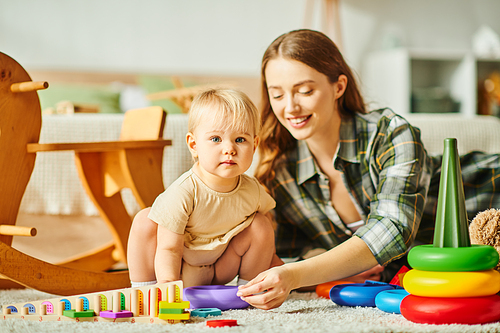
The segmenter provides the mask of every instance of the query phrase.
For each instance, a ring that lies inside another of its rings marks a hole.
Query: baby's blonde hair
[[[193,133],[202,120],[203,116],[206,115],[215,120],[213,121],[220,126],[219,130],[235,130],[241,132],[247,132],[256,135],[259,133],[261,124],[260,113],[248,96],[243,92],[231,89],[224,89],[217,88],[206,90],[198,94],[194,99],[189,110],[188,131]]]

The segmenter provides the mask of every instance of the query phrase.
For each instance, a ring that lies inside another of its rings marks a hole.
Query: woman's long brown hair
[[[338,105],[341,116],[345,117],[357,113],[366,113],[365,105],[353,74],[337,47],[332,40],[322,33],[314,30],[303,29],[292,31],[282,35],[273,41],[264,54],[261,69],[261,87],[262,91],[261,110],[262,128],[260,134],[260,143],[259,148],[260,160],[255,172],[256,178],[263,184],[269,187],[270,182],[275,176],[274,169],[276,160],[284,153],[296,146],[296,140],[278,120],[271,109],[265,74],[266,67],[269,61],[279,57],[299,61],[321,73],[327,76],[331,84],[337,82],[340,75],[346,75],[348,84],[344,93],[339,99]]]

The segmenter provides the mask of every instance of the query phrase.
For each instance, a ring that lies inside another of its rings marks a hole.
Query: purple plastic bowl
[[[191,308],[217,308],[223,311],[231,309],[241,309],[246,308],[250,305],[241,299],[236,295],[238,288],[237,286],[211,285],[204,286],[198,286],[188,287],[184,289],[184,299],[190,302]]]

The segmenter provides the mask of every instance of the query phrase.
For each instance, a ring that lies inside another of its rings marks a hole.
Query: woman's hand
[[[290,269],[290,265],[284,265],[275,267],[263,272],[243,286],[240,286],[237,294],[243,300],[255,307],[266,310],[278,307],[285,301],[292,289],[295,289],[298,284],[294,275],[293,270]]]

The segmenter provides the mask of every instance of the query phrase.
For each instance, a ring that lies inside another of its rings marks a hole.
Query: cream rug
[[[82,332],[115,332],[119,333],[144,332],[174,332],[178,333],[215,332],[350,332],[454,332],[458,333],[481,332],[500,332],[500,323],[480,325],[430,325],[416,324],[408,321],[400,315],[386,313],[374,308],[355,308],[338,306],[328,299],[318,298],[315,293],[292,293],[285,303],[278,309],[267,311],[251,308],[243,310],[232,310],[223,312],[222,316],[207,318],[211,319],[236,319],[239,326],[214,329],[207,327],[205,323],[207,319],[194,317],[186,323],[171,325],[116,323],[96,323],[46,322],[26,321],[14,319],[0,320],[0,332],[59,332],[63,333]],[[52,298],[52,295],[29,289],[25,290],[0,290],[0,305]]]

